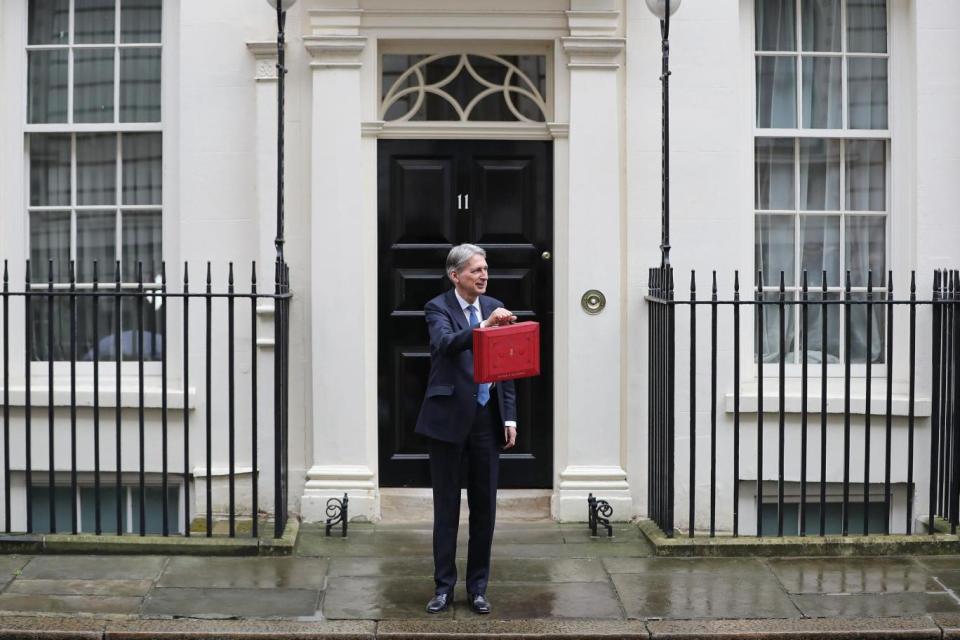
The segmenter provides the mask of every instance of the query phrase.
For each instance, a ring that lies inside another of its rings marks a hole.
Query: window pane
[[[139,211],[135,212],[125,211],[122,215],[122,243],[123,277],[126,282],[135,282],[138,274],[137,269],[138,262],[143,262],[143,274],[144,282],[153,282],[156,275],[160,273],[161,261],[161,213],[157,211],[143,212]]]
[[[796,58],[791,56],[781,56],[775,57],[759,56],[756,63],[756,90],[757,126],[764,128],[796,128]]]
[[[808,274],[808,286],[812,288],[822,286],[822,272],[826,270],[828,287],[841,285],[840,263],[841,248],[840,243],[840,216],[800,216],[800,226],[801,270],[806,270]]]
[[[851,363],[858,364],[866,364],[867,344],[871,344],[870,353],[870,362],[875,364],[884,362],[885,354],[885,306],[881,304],[868,305],[864,304],[850,305],[851,325]],[[868,297],[866,293],[852,293],[852,300],[866,301]],[[885,296],[879,293],[874,293],[872,297],[874,301],[884,300]],[[874,279],[883,278],[882,274],[874,273]],[[869,343],[867,339],[868,326],[871,333]]]
[[[849,125],[851,129],[886,129],[888,125],[888,87],[887,60],[880,58],[849,58],[848,63]]]
[[[826,313],[827,318],[825,347],[824,348],[823,304],[817,304],[807,305],[807,335],[809,342],[807,357],[808,363],[821,363],[824,356],[829,364],[841,362],[841,348],[840,344],[841,326],[840,304],[829,304],[841,300],[841,293],[828,293],[825,298],[828,302]],[[822,293],[808,293],[808,301],[819,303],[823,301],[824,297]],[[803,336],[801,331],[801,349],[803,342]]]
[[[886,241],[885,230],[886,220],[885,216],[852,216],[846,216],[846,256],[847,268],[851,274],[851,283],[853,287],[866,286],[868,271],[872,269],[874,286],[880,286],[885,278],[885,251]]]
[[[53,277],[55,282],[67,281],[70,256],[70,213],[66,211],[34,212],[30,214],[30,236],[31,282],[47,282],[49,274],[49,261],[53,260]]]
[[[116,507],[117,499],[115,485],[102,484],[100,488],[100,514],[102,531],[109,533],[116,533],[117,529]],[[94,487],[84,487],[80,489],[81,501],[81,527],[83,532],[94,532],[96,528],[96,504]],[[121,504],[121,531],[127,532],[126,488],[122,488],[120,496]]]
[[[887,17],[886,0],[848,0],[848,51],[855,52],[886,53],[887,49]]]
[[[163,530],[163,505],[162,500],[163,494],[162,487],[145,487],[145,534],[150,535],[161,535]],[[168,487],[168,499],[167,503],[168,525],[170,532],[178,532],[179,522],[179,489],[175,487]],[[140,492],[138,487],[131,487],[132,500],[133,526],[135,532],[139,533]]]
[[[852,140],[846,142],[847,195],[846,200],[847,209],[857,211],[884,211],[886,190],[886,143],[881,140]]]
[[[32,134],[29,139],[30,153],[30,206],[70,206],[70,134]]]
[[[33,485],[31,509],[33,529],[33,533],[53,533],[50,520],[50,508],[51,494],[49,485]],[[72,527],[72,511],[73,495],[70,486],[54,486],[53,490],[56,525],[56,532],[70,532]]]
[[[795,5],[794,0],[757,0],[755,6],[756,28],[756,46],[758,50],[767,51],[794,51],[796,47],[795,22]]]
[[[162,17],[161,0],[121,0],[121,43],[161,43],[161,29]]]
[[[99,49],[75,50],[74,55],[74,122],[112,122],[114,118],[114,49]]]
[[[92,43],[114,43],[115,15],[115,0],[75,0],[74,18],[75,24],[74,42],[79,44]]]
[[[840,0],[803,0],[802,5],[801,29],[802,35],[802,47],[804,51],[841,51],[841,25]]]
[[[91,282],[93,277],[93,265],[97,262],[97,275],[100,282],[112,282],[114,278],[116,253],[116,215],[114,211],[77,212],[76,226],[77,255],[77,280],[83,282]]]
[[[69,14],[69,0],[30,0],[28,7],[28,44],[32,45],[67,44],[69,40],[68,26]]]
[[[804,57],[802,61],[802,100],[803,128],[842,128],[842,94],[841,59],[837,57]]]
[[[161,85],[161,50],[157,48],[127,48],[120,51],[120,112],[121,122],[159,122],[161,117],[160,101]]]
[[[791,210],[795,208],[794,140],[785,138],[758,138],[755,142],[755,207],[760,210],[781,209]]]
[[[28,51],[28,123],[63,123],[67,121],[67,94],[68,74],[67,49]]]
[[[779,521],[778,506],[776,503],[762,503],[762,531],[765,536],[774,536],[777,534]],[[799,527],[799,505],[794,503],[785,503],[783,506],[783,532],[784,536],[797,536]]]
[[[762,341],[763,363],[778,363],[780,359],[780,331],[781,319],[779,303],[780,297],[780,292],[765,292],[761,298],[768,304],[756,305],[756,316],[755,320],[761,329],[756,338]],[[782,319],[784,328],[784,356],[786,364],[798,361],[795,355],[795,314],[793,305],[788,303],[796,299],[792,291],[784,294],[784,311]],[[761,345],[755,342],[755,360],[759,355]],[[763,318],[760,320],[761,306]],[[779,285],[779,274],[776,281]]]
[[[800,172],[800,210],[840,210],[840,141],[831,139],[801,139],[799,152]]]
[[[123,165],[122,174],[122,199],[124,205],[160,205],[162,196],[162,138],[160,133],[132,133],[123,135],[122,142]]]
[[[93,281],[95,265],[97,279],[102,288],[111,289],[115,280],[116,234],[116,214],[112,211],[98,212],[77,212],[77,259],[78,281],[89,282]],[[99,344],[99,360],[114,359],[114,299],[107,296],[98,297],[96,306],[92,297],[86,296],[78,299],[78,360],[92,361],[95,354],[94,344]],[[96,324],[93,316],[96,310]]]
[[[116,134],[77,134],[77,204],[82,205],[116,204]]]
[[[138,265],[142,263],[143,283],[159,283],[162,257],[162,224],[160,212],[122,212],[122,246],[124,279],[130,283],[138,280]],[[155,361],[162,357],[163,341],[159,319],[159,312],[161,308],[161,299],[148,297],[144,300],[142,309],[144,360]],[[138,304],[135,298],[124,301],[122,310],[124,359],[137,359],[139,351],[139,331]]]
[[[778,285],[781,271],[785,273],[785,284],[789,286],[794,284],[794,246],[795,216],[789,215],[765,215],[761,214],[756,216],[755,243],[755,257],[756,269],[763,272],[763,283],[765,287]]]

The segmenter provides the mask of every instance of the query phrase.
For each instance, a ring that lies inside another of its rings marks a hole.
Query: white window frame
[[[905,297],[903,270],[895,267],[893,238],[894,182],[893,133],[896,116],[894,71],[896,31],[894,4],[901,0],[887,0],[887,49],[885,53],[847,52],[847,14],[848,0],[841,0],[841,49],[829,52],[807,51],[802,49],[802,0],[795,0],[796,49],[789,51],[763,51],[756,48],[755,0],[742,0],[748,7],[749,24],[750,78],[749,84],[751,135],[749,147],[751,197],[750,262],[753,266],[747,291],[741,290],[741,297],[756,290],[754,283],[758,269],[755,262],[756,220],[759,215],[780,215],[793,217],[794,222],[794,262],[795,284],[785,286],[785,298],[800,300],[802,296],[802,247],[800,243],[800,221],[803,216],[840,216],[840,274],[846,273],[846,218],[852,216],[884,217],[885,223],[885,266],[894,272],[896,298]],[[803,138],[840,140],[840,210],[800,210],[800,142]],[[848,129],[849,113],[847,71],[849,58],[882,58],[887,60],[888,116],[887,129]],[[757,209],[754,200],[755,186],[755,141],[761,138],[781,138],[794,140],[794,206],[793,210]],[[762,128],[757,125],[756,94],[756,64],[759,57],[794,57],[796,61],[795,78],[796,128]],[[848,211],[846,205],[846,144],[847,140],[883,140],[885,144],[885,207],[883,211]],[[802,66],[805,57],[839,57],[841,61],[841,128],[833,129],[802,128],[803,77]],[[801,305],[787,305],[794,317],[794,360],[785,364],[786,377],[799,378],[802,374],[800,338]],[[840,325],[828,331],[839,331],[841,361],[827,365],[827,378],[841,378],[845,377],[843,315],[841,308]],[[884,361],[871,364],[871,377],[875,379],[887,377],[885,324],[884,327]],[[873,291],[875,299],[885,296],[887,275],[874,274]],[[865,379],[867,367],[865,363],[850,363],[851,376]],[[777,362],[764,362],[764,379],[776,378],[779,366]],[[842,275],[840,286],[827,286],[827,294],[843,296],[845,289]],[[808,366],[808,377],[820,378],[821,364],[810,362]],[[763,294],[779,293],[779,282],[764,282]],[[851,286],[851,294],[866,294],[867,286]],[[808,294],[822,294],[822,286],[808,286]],[[776,313],[776,306],[766,305],[765,314]],[[750,356],[756,362],[756,352],[751,341]],[[761,329],[754,327],[754,336]]]
[[[123,134],[135,132],[160,133],[162,165],[168,151],[165,123],[168,110],[168,54],[167,36],[169,29],[170,3],[162,1],[160,41],[147,43],[121,43],[121,0],[114,0],[114,41],[110,43],[75,43],[75,0],[69,0],[68,39],[67,44],[31,45],[28,40],[29,2],[24,0],[22,25],[23,45],[21,98],[23,130],[25,135],[23,161],[24,209],[26,213],[23,236],[26,258],[30,255],[30,217],[34,212],[70,211],[70,259],[75,261],[77,248],[77,213],[85,211],[115,211],[115,260],[122,260],[122,212],[151,211],[161,214],[161,257],[167,256],[167,172],[162,170],[163,179],[160,203],[148,205],[124,205],[122,201]],[[120,122],[120,59],[122,50],[135,48],[159,49],[161,58],[160,117],[159,122]],[[74,50],[97,49],[114,49],[113,121],[105,123],[75,123],[73,110],[74,90]],[[44,133],[68,134],[70,138],[70,204],[65,206],[31,206],[30,201],[30,160],[29,147],[31,135]],[[29,83],[28,64],[29,50],[68,50],[67,103],[67,121],[63,123],[28,123]],[[115,200],[113,205],[77,205],[77,176],[76,137],[78,133],[96,133],[115,134],[117,142]],[[101,290],[114,287],[114,264],[102,266],[99,276]],[[114,369],[110,361],[102,359],[100,380],[103,385],[113,380]],[[34,382],[47,379],[46,361],[35,360],[32,375]],[[161,362],[146,361],[144,365],[144,374],[157,378],[161,373]],[[58,378],[69,373],[69,361],[56,360],[54,364],[54,375]],[[123,360],[120,373],[125,376],[136,374],[137,360]],[[77,361],[78,374],[92,379],[93,362]],[[41,291],[49,288],[46,279],[30,283],[30,289]],[[137,289],[138,282],[125,278],[120,285],[125,289]],[[92,282],[77,282],[77,290],[92,289]],[[164,340],[164,347],[170,353],[175,353],[175,345],[169,340]],[[69,283],[55,281],[54,289],[69,289]],[[158,282],[144,282],[144,289],[159,288]]]

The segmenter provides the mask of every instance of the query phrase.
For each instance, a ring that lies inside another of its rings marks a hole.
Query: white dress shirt
[[[475,311],[476,315],[482,326],[486,326],[482,313],[478,298],[472,304],[468,302],[460,296],[459,292],[455,288],[454,292],[469,327],[470,324],[470,316],[469,307],[473,307]],[[516,421],[506,420],[503,426],[516,428]]]

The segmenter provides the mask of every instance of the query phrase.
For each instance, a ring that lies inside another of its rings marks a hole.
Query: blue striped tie
[[[482,383],[478,385],[477,400],[479,405],[484,406],[488,403],[490,395],[490,383]],[[474,327],[479,326],[480,323],[474,305],[468,305],[469,321],[471,326]]]

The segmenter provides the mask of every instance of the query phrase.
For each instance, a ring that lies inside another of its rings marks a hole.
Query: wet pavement
[[[960,621],[960,556],[924,557],[722,559],[718,558],[658,558],[634,525],[617,525],[614,538],[591,538],[585,524],[502,523],[495,536],[491,582],[487,592],[494,613],[481,619],[470,611],[462,582],[457,588],[452,609],[437,616],[428,616],[423,608],[433,591],[430,523],[399,525],[351,524],[349,538],[325,537],[322,528],[305,524],[292,557],[38,556],[0,556],[0,615],[85,615],[129,622],[178,619],[285,619],[289,624],[325,621],[388,621],[392,624],[491,624],[495,621],[553,620],[570,626],[586,620],[621,631],[636,621],[646,633],[655,621],[689,626],[721,620],[777,620],[783,625],[813,624],[810,619],[841,618],[871,620],[886,619],[931,621],[937,615]],[[466,535],[460,533],[459,573],[465,574]]]

